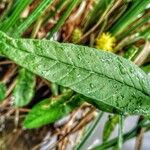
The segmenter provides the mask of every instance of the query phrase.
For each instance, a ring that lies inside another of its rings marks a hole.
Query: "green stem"
[[[84,145],[89,138],[93,135],[95,130],[94,130],[98,124],[102,117],[104,113],[102,112],[100,112],[95,120],[92,124],[88,129],[86,132],[86,133],[83,138],[82,138],[80,143],[76,146],[74,150],[82,150],[83,145]]]
[[[119,127],[118,131],[119,129],[118,142],[118,150],[122,150],[123,140],[123,133],[124,119],[124,115],[119,115]]]
[[[64,23],[65,21],[69,16],[72,11],[75,7],[80,1],[81,0],[73,0],[68,4],[68,8],[64,13],[56,24],[51,30],[48,34],[47,38],[50,39],[52,38],[53,34],[59,30]]]
[[[116,145],[118,141],[118,137],[115,138],[107,142],[105,142],[100,145],[96,146],[93,148],[91,149],[94,150],[102,150],[107,149],[111,147]],[[130,139],[136,136],[137,132],[137,131],[139,127],[144,125],[144,121],[142,122],[135,127],[130,131],[124,134],[123,137],[123,142],[125,142]],[[149,131],[150,129],[148,128],[144,131]]]

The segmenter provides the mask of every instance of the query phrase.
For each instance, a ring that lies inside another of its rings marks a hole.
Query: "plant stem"
[[[139,128],[137,131],[136,142],[135,146],[135,150],[141,150],[142,143],[145,129],[146,128],[140,127]],[[141,116],[139,118],[138,124],[139,123],[145,119],[143,118],[145,117]]]
[[[102,144],[97,146],[91,149],[94,150],[102,150],[107,149],[111,147],[116,145],[118,140],[118,137],[115,138],[107,142],[102,143]],[[142,122],[135,127],[130,131],[124,134],[123,137],[123,142],[124,142],[136,136],[137,131],[139,127],[144,125],[144,121]],[[150,130],[148,127],[145,131],[145,132]]]
[[[94,134],[95,129],[102,117],[104,113],[102,112],[100,112],[95,120],[91,125],[86,132],[86,133],[83,138],[82,138],[80,143],[76,146],[74,150],[81,150],[83,145],[84,145],[87,140]]]
[[[120,115],[119,116],[119,128],[118,129],[119,133],[118,138],[118,150],[122,150],[123,140],[123,133],[124,119],[124,115],[122,114]]]

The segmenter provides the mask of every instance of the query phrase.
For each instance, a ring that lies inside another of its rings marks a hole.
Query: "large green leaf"
[[[31,100],[34,95],[35,79],[35,75],[32,75],[34,74],[24,69],[20,69],[19,74],[17,80],[17,82],[15,88],[13,92],[14,99],[15,101],[15,105],[21,107],[19,106],[24,106],[28,104]]]
[[[72,96],[73,92],[70,92],[70,91],[58,97],[44,100],[39,103],[32,108],[32,109],[27,116],[24,122],[24,126],[27,128],[35,128],[40,127],[49,123],[52,123],[56,121],[66,115],[74,109],[81,105],[82,101],[80,98],[80,95],[76,95]]]
[[[111,53],[97,50],[93,48],[71,44],[54,42],[55,41],[42,40],[20,39],[14,39],[10,38],[2,32],[0,32],[0,53],[11,59],[19,65],[26,68],[32,72],[60,85],[71,88],[71,89],[88,97],[93,99],[91,103],[101,104],[101,102],[108,105],[116,108],[124,112],[134,114],[141,114],[145,115],[150,113],[150,81],[146,73],[139,68],[130,61]]]

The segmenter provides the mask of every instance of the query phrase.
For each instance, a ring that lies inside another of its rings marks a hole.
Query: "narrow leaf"
[[[17,5],[15,9],[7,20],[6,20],[1,24],[0,29],[1,30],[6,32],[7,31],[15,24],[17,20],[20,16],[22,12],[32,1],[33,0],[20,0]]]
[[[137,19],[138,19],[138,15],[142,13],[150,3],[150,0],[143,0],[135,2],[131,8],[126,11],[124,15],[118,20],[120,21],[116,21],[118,22],[112,27],[111,32],[114,35],[118,35],[122,32],[133,22]]]
[[[13,92],[13,96],[15,101],[15,105],[19,107],[27,105],[31,100],[34,94],[35,80],[35,75],[32,75],[34,74],[24,69],[21,69],[19,72],[19,73],[17,81],[15,88]]]
[[[76,108],[81,105],[80,96],[78,95],[72,96],[73,92],[68,92],[58,97],[44,100],[33,107],[32,109],[27,116],[24,122],[24,126],[27,128],[35,128],[40,127],[47,124],[52,123],[56,121],[66,115],[70,112]]]
[[[37,7],[27,19],[19,25],[16,31],[16,33],[15,31],[13,36],[15,37],[18,37],[31,25],[39,16],[52,2],[54,0],[44,0],[42,1],[41,1],[40,5]]]
[[[0,83],[0,102],[1,102],[5,99],[6,93],[6,85],[2,83]]]
[[[119,121],[119,115],[114,115],[112,116],[107,116],[109,117],[106,123],[105,124],[103,131],[103,141],[106,142],[109,138],[111,134],[114,130],[114,129],[118,123]]]
[[[91,103],[101,104],[102,103],[109,106],[114,107],[124,112],[132,114],[141,114],[145,115],[150,113],[150,81],[146,73],[138,67],[128,60],[109,52],[99,51],[93,48],[71,44],[54,42],[55,41],[43,40],[19,39],[14,39],[10,38],[4,33],[0,32],[0,53],[11,59],[19,65],[31,71],[32,72],[60,85],[71,88],[71,89],[92,99],[95,99]]]

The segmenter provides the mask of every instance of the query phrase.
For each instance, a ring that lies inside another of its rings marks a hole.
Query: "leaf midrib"
[[[99,75],[103,76],[109,79],[114,81],[115,80],[117,82],[121,83],[123,85],[129,86],[131,88],[136,89],[136,90],[141,92],[145,95],[149,97],[148,93],[146,93],[146,92],[142,90],[137,88],[138,87],[134,87],[128,84],[127,85],[124,81],[123,83],[120,81],[110,77],[102,73],[100,73],[96,71],[92,71],[89,69],[83,68],[85,67],[77,66],[74,64],[67,63],[63,61],[57,60],[59,59],[54,59],[54,58],[43,55],[41,55],[37,53],[36,54],[36,50],[35,53],[31,52],[33,51],[28,51],[24,49],[20,49],[20,48],[17,47],[18,49],[13,45],[12,45],[11,41],[8,45],[7,40],[5,41],[7,46],[9,47],[10,46],[15,49],[17,50],[19,49],[21,51],[31,54],[34,54],[38,56],[41,57],[45,58],[50,59],[59,63],[61,63],[71,66],[75,68],[78,68],[83,69],[93,74],[94,73],[98,74]],[[5,37],[8,39],[9,38],[9,40],[15,40],[15,39],[8,37]],[[34,41],[38,42],[39,41],[35,39],[33,40],[32,38],[32,41]],[[28,69],[27,67],[26,69]]]

